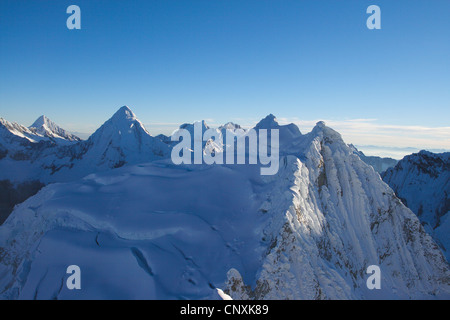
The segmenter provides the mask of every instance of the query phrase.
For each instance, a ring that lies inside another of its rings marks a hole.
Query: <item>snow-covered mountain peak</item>
[[[425,150],[421,150],[420,152],[409,155],[404,158],[398,165],[400,167],[391,169],[391,171],[408,170],[413,167],[417,171],[416,175],[424,174],[434,179],[438,177],[442,172],[446,172],[450,171],[450,152],[442,153],[438,154],[430,152]],[[386,176],[393,173],[386,172]]]
[[[90,173],[104,171],[130,164],[143,163],[170,157],[170,147],[159,139],[152,137],[135,115],[127,106],[122,107],[86,140],[82,141],[59,127],[44,116],[38,117],[33,126],[29,128],[0,119],[0,160],[4,158],[23,161],[19,164],[27,170],[4,170],[11,165],[7,162],[0,163],[1,178],[13,179],[19,181],[32,178],[46,183],[51,182],[71,181],[85,176]]]
[[[20,144],[20,140],[34,143],[47,139],[38,133],[32,127],[31,129],[24,126],[15,122],[10,122],[5,119],[0,118],[0,139],[1,137],[0,144],[4,144],[6,146],[12,147],[11,143],[14,141]]]
[[[0,126],[14,134],[26,132],[30,132],[30,130],[27,130],[27,128],[17,123],[13,122],[11,122],[3,118],[0,118]]]
[[[91,159],[93,165],[101,167],[105,166],[109,168],[119,167],[126,164],[151,161],[169,155],[169,147],[161,141],[151,136],[142,123],[128,107],[125,106],[120,108],[117,112],[98,129],[91,136],[86,143],[85,154],[82,158]]]
[[[395,192],[405,205],[409,207],[419,218],[427,231],[432,235],[441,248],[447,259],[450,259],[450,239],[448,230],[450,226],[450,152],[437,154],[423,150],[418,153],[406,156],[398,162],[396,166],[387,170],[381,174],[382,178]]]
[[[325,121],[318,121],[316,124],[316,126],[321,127],[321,128],[326,127],[326,125]]]
[[[448,171],[449,169],[449,164],[448,162],[450,158],[450,152],[446,152],[438,154],[439,153],[433,153],[429,151],[425,150],[421,150],[418,154],[413,154],[409,156],[409,159],[414,162],[418,162],[422,163],[427,166],[432,165],[439,166],[437,167],[443,168],[445,167]]]
[[[137,119],[135,115],[132,111],[128,106],[123,106],[110,118],[119,121],[133,121]]]
[[[258,123],[255,127],[257,129],[266,129],[279,128],[280,125],[279,124],[277,118],[272,114],[270,114],[264,118],[260,121]]]
[[[41,115],[30,127],[40,127],[46,125],[46,124],[51,122],[45,115]]]
[[[207,124],[205,120],[200,120],[202,121],[196,121],[193,123],[185,123],[181,125],[180,125],[179,129],[183,129],[188,130],[192,135],[194,131],[194,129],[195,124],[201,123],[202,131],[202,132],[210,128]]]
[[[320,136],[324,138],[327,142],[339,142],[343,144],[345,144],[345,143],[342,138],[342,137],[338,132],[331,128],[327,126],[326,125],[324,121],[318,121],[316,125],[311,132],[314,136]],[[346,146],[350,151],[350,149],[346,144]]]
[[[124,106],[114,113],[112,117],[108,120],[92,135],[90,139],[99,135],[107,135],[111,138],[113,136],[124,136],[131,134],[132,136],[136,135],[136,132],[142,132],[148,135],[150,135],[141,121],[138,120],[136,116],[129,107]]]
[[[202,141],[203,149],[205,146],[207,141],[203,141],[203,135],[206,130],[210,129],[210,127],[206,124],[205,120],[200,120],[202,121],[196,121],[193,123],[185,123],[181,125],[180,125],[179,129],[175,130],[175,132],[171,135],[178,135],[177,131],[182,129],[186,130],[190,133],[192,142],[196,140]],[[197,134],[195,130],[196,126],[198,128],[199,123],[201,126],[201,130],[200,135]]]
[[[81,141],[80,138],[68,132],[60,127],[43,114],[28,128],[45,137],[60,139],[70,141]]]
[[[227,122],[227,123],[219,127],[218,130],[223,131],[221,132],[228,130],[234,131],[238,129],[242,129],[240,125],[232,122]]]
[[[256,130],[262,129],[278,129],[280,136],[280,145],[294,143],[294,139],[295,140],[302,136],[298,126],[293,123],[288,124],[284,125],[280,125],[277,119],[273,114],[270,114],[260,121],[258,123],[255,127]]]
[[[123,107],[86,141],[46,151],[39,170],[50,168],[53,181],[73,181],[68,183],[52,184],[17,207],[0,229],[0,298],[41,299],[60,299],[81,298],[202,299],[210,297],[215,288],[224,288],[226,293],[238,299],[375,299],[448,298],[450,293],[448,264],[434,242],[425,232],[416,216],[401,202],[373,169],[363,162],[335,131],[320,121],[311,133],[303,135],[295,124],[280,125],[272,114],[259,122],[259,129],[279,129],[280,165],[277,175],[261,177],[257,166],[177,166],[169,162],[170,146],[151,136],[128,107]],[[57,269],[75,262],[82,267],[90,285],[76,293],[61,286],[67,268]],[[368,290],[366,269],[371,265],[378,265],[382,273],[382,290]],[[208,141],[203,144],[203,149],[220,150],[224,146]],[[1,125],[0,138],[13,135]],[[440,225],[447,230],[445,217],[439,217]],[[197,123],[206,129],[205,121]],[[440,174],[442,182],[450,181]],[[193,123],[183,127],[193,129]]]
[[[136,165],[90,175],[84,179],[65,184],[52,184],[16,208],[0,230],[0,298],[72,299],[75,293],[59,286],[66,269],[52,273],[47,270],[78,261],[90,283],[75,297],[87,299],[103,298],[180,299],[202,299],[210,297],[214,288],[221,288],[234,299],[400,299],[449,298],[449,266],[413,213],[402,204],[373,170],[361,161],[343,141],[330,141],[326,138],[334,130],[325,127],[318,135],[301,135],[295,139],[279,139],[292,146],[281,157],[279,174],[262,179],[251,166],[218,166],[185,168],[162,162]],[[368,290],[366,269],[371,265],[378,265],[382,273],[382,290]],[[292,125],[280,126],[280,136],[288,133]],[[116,146],[111,146],[108,159],[115,155]],[[133,155],[132,150],[121,149],[124,155]],[[112,263],[119,263],[118,268],[108,268]]]

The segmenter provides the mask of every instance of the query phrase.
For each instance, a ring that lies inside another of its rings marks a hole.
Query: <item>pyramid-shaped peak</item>
[[[73,134],[63,129],[53,122],[47,117],[45,115],[41,115],[29,128],[35,133],[48,137],[54,138],[58,138],[70,141],[80,141],[81,139]]]
[[[41,116],[37,118],[35,122],[29,127],[32,127],[37,128],[47,124],[52,123],[52,122],[49,118],[44,115],[41,115]]]
[[[114,119],[119,119],[132,120],[136,120],[136,116],[135,115],[128,106],[123,106],[111,117]]]
[[[53,132],[64,130],[57,125],[57,124],[50,120],[47,116],[43,115],[42,115],[36,119],[36,121],[28,128],[33,128],[41,130],[46,130],[55,131]]]
[[[113,116],[109,119],[99,128],[91,135],[90,139],[98,141],[109,141],[112,139],[123,139],[124,135],[130,135],[135,138],[136,135],[146,135],[150,136],[144,125],[139,120],[131,110],[128,106],[123,106],[115,112]]]

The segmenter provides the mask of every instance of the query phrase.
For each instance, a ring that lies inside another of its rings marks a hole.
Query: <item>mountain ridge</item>
[[[448,299],[450,295],[450,273],[448,264],[434,241],[425,231],[415,214],[402,203],[374,170],[360,159],[336,131],[319,122],[312,131],[304,135],[291,129],[290,125],[280,126],[280,169],[276,176],[260,176],[259,165],[174,165],[164,160],[132,165],[90,175],[75,181],[47,186],[36,195],[19,205],[0,229],[0,273],[6,275],[0,283],[0,291],[3,298],[72,299],[74,293],[59,286],[65,271],[56,267],[77,261],[90,283],[78,295],[83,298],[208,299],[216,297],[216,287],[236,299]],[[379,265],[382,272],[382,290],[369,290],[366,286],[366,270],[369,265]],[[261,128],[273,128],[274,118]],[[110,263],[120,263],[119,268],[110,268]]]
[[[440,246],[449,261],[450,257],[450,239],[448,233],[450,225],[450,152],[437,154],[423,150],[420,152],[407,156],[400,160],[396,166],[387,170],[381,175],[383,180],[390,186],[405,205],[409,208],[417,215],[429,234],[431,234]]]
[[[51,138],[55,138],[70,141],[81,141],[81,139],[75,135],[63,129],[44,115],[41,115],[29,128],[42,135]]]

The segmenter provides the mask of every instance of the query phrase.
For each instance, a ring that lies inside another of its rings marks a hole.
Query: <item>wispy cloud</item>
[[[443,151],[450,150],[450,127],[434,127],[407,125],[401,125],[383,124],[377,119],[356,119],[334,120],[319,119],[311,120],[304,120],[296,118],[278,118],[279,124],[295,123],[300,129],[304,133],[310,132],[318,121],[325,121],[326,125],[332,128],[340,133],[346,143],[352,143],[368,155],[388,156],[398,159],[408,154],[423,149],[434,151]],[[154,135],[161,133],[169,135],[182,123],[166,122],[155,122],[146,124],[146,128]],[[239,124],[245,128],[252,128],[259,120],[254,119],[234,118],[230,120]],[[220,124],[213,119],[204,119],[210,127],[218,127]]]
[[[382,124],[376,119],[350,119],[348,120],[324,120],[328,126],[339,132],[347,143],[352,143],[356,145],[365,146],[372,145],[370,146],[386,147],[385,150],[394,150],[391,148],[401,148],[405,154],[409,153],[407,147],[415,149],[429,149],[450,150],[450,127],[430,127],[422,126],[400,125]],[[278,118],[279,122],[283,124],[289,123],[293,123],[297,124],[302,132],[309,132],[319,120],[305,120],[282,118]],[[398,150],[394,153],[397,158],[402,152]]]

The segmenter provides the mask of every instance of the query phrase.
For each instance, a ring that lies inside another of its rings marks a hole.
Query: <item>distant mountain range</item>
[[[49,119],[44,115],[40,116],[30,127],[30,129],[33,129],[36,133],[46,137],[64,140],[71,141],[81,141],[80,138],[72,134],[61,128]]]
[[[107,121],[85,141],[63,130],[44,116],[40,117],[30,128],[11,123],[1,119],[0,134],[0,146],[5,150],[4,161],[0,162],[1,173],[0,179],[8,179],[12,181],[38,180],[44,183],[68,181],[85,176],[90,173],[119,167],[123,165],[148,161],[169,157],[169,147],[160,140],[151,136],[140,121],[135,116],[128,107],[122,107]],[[19,167],[22,172],[18,174],[13,170],[7,170],[6,166],[11,167],[12,160],[21,160]]]
[[[43,119],[32,129],[1,120],[0,141],[2,156],[0,163],[1,179],[19,182],[35,180],[49,185],[16,207],[0,229],[0,299],[220,299],[217,288],[237,299],[450,299],[450,266],[438,246],[413,212],[402,202],[374,169],[363,161],[364,155],[345,143],[339,133],[319,122],[310,133],[302,134],[295,124],[280,125],[275,116],[269,115],[256,125],[254,129],[278,129],[280,138],[280,168],[275,176],[260,176],[260,165],[175,165],[169,160],[173,144],[167,136],[151,136],[128,107],[122,107],[86,141],[70,138]],[[84,281],[82,290],[69,290],[64,285],[67,265],[80,265]],[[381,290],[367,288],[367,268],[372,265],[380,266],[381,273]],[[431,160],[419,169],[426,184],[431,176],[437,181],[447,167],[435,171],[429,167],[440,162]],[[203,148],[214,147],[215,152],[223,152],[224,146],[212,141],[206,141]],[[216,130],[237,130],[239,125],[228,124]],[[383,176],[391,184],[395,175],[388,170]],[[184,124],[180,128],[192,131],[192,124]],[[440,225],[448,229],[439,210]],[[381,159],[379,169],[387,164]],[[246,139],[245,133],[238,139]]]
[[[388,157],[384,157],[384,158],[376,156],[366,156],[363,152],[358,150],[353,144],[348,145],[353,151],[356,155],[357,155],[366,163],[370,165],[379,173],[381,173],[392,167],[394,167],[397,163],[399,161]]]

